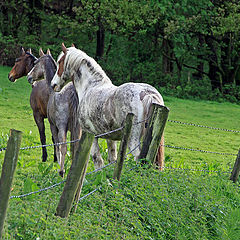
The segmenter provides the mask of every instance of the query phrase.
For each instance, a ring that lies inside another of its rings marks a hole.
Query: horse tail
[[[73,141],[71,144],[71,150],[72,158],[74,158],[77,148],[79,144],[79,141],[75,141],[73,140],[79,140],[81,137],[82,132],[80,126],[78,119],[77,111],[78,107],[78,97],[76,92],[74,86],[71,86],[70,97],[70,119],[71,137],[71,141]]]
[[[144,111],[144,116],[148,116],[147,117],[148,120],[150,116],[150,110],[153,103],[159,104],[160,105],[164,105],[164,102],[160,94],[150,94],[152,95],[148,95],[148,97],[143,99],[145,103],[144,106],[145,106]],[[155,161],[155,162],[159,169],[160,170],[162,171],[164,167],[164,160],[165,156],[164,145],[164,134],[163,132],[161,139],[156,156]]]

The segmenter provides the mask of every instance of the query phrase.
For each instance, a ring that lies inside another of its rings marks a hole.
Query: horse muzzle
[[[9,73],[8,75],[8,79],[12,82],[15,82],[15,79],[13,77],[13,75],[12,77]]]
[[[57,85],[57,84],[53,84],[51,85],[52,89],[56,92],[59,92],[61,90],[60,86]]]

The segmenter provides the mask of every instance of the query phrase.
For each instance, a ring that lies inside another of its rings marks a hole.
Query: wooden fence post
[[[122,141],[121,141],[118,153],[117,160],[114,170],[114,179],[120,180],[121,172],[122,172],[123,164],[126,154],[127,147],[128,145],[129,137],[131,132],[133,116],[135,116],[131,113],[128,113],[127,118],[126,116],[125,124],[123,132]]]
[[[240,168],[240,148],[238,152],[238,153],[233,169],[231,174],[230,179],[231,180],[235,183],[237,180],[239,176]]]
[[[168,116],[169,110],[166,106],[164,106],[157,104],[153,103],[151,107],[150,114],[150,118],[144,138],[141,151],[139,156],[138,159],[144,159],[144,158],[148,159],[153,163],[156,157],[157,153],[163,133]]]
[[[56,216],[59,216],[63,218],[68,216],[70,212],[72,204],[81,180],[83,181],[83,177],[85,176],[85,171],[84,171],[87,167],[90,151],[94,137],[95,136],[91,134],[86,132],[83,132],[82,136],[79,143],[78,147],[67,177],[66,183],[56,210]]]
[[[6,151],[2,168],[2,172],[0,182],[0,240],[2,237],[3,227],[8,205],[9,198],[11,190],[11,187],[17,163],[18,155],[21,143],[22,136],[22,132],[12,129],[11,129]]]
[[[77,191],[75,195],[75,199],[74,200],[75,202],[78,203],[80,196],[81,192],[85,177],[87,169],[88,163],[88,161],[87,161],[84,167],[83,174],[81,176],[78,187]],[[77,204],[76,205],[75,204],[74,208],[72,212],[73,213],[75,212],[77,208]]]

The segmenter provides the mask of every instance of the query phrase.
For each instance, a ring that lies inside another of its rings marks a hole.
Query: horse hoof
[[[43,154],[42,157],[42,162],[46,162],[47,160],[47,154]]]

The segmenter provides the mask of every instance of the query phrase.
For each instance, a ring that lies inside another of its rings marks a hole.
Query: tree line
[[[240,56],[239,52],[240,44],[240,6],[237,0],[224,1],[220,0],[160,0],[91,0],[85,1],[67,0],[63,1],[57,0],[2,0],[0,4],[0,64],[12,66],[21,46],[29,48],[37,55],[39,47],[45,49],[50,48],[53,55],[56,59],[61,50],[60,45],[63,41],[66,46],[75,45],[97,60],[116,85],[129,81],[138,82],[147,82],[164,91],[180,97],[194,96],[207,99],[211,98],[218,99],[226,98],[237,103],[240,98]]]

